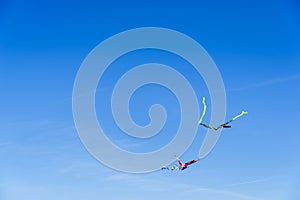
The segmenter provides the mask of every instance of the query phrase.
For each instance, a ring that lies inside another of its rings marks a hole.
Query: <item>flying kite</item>
[[[234,117],[229,121],[225,123],[220,125],[216,128],[212,126],[202,123],[203,118],[206,112],[205,96],[204,98],[203,96],[202,101],[204,107],[203,112],[198,122],[198,124],[210,129],[215,130],[215,131],[221,128],[230,128],[232,127],[228,125],[229,123],[246,114],[248,114],[248,112],[243,111],[238,115]]]
[[[182,171],[186,169],[187,167],[188,169],[188,166],[199,161],[199,159],[195,160],[192,160],[188,162],[184,163],[177,157],[176,158],[177,160],[179,165],[174,165],[170,167],[172,168],[167,167],[169,166],[164,166],[160,169],[165,170],[167,170],[171,169],[173,171],[177,169]]]
[[[225,123],[220,125],[216,128],[212,126],[202,123],[202,121],[205,115],[206,111],[205,97],[203,97],[202,100],[203,106],[204,106],[202,114],[198,122],[198,124],[210,129],[215,130],[215,131],[220,129],[223,128],[232,128],[228,124],[240,117],[246,114],[249,112],[243,111],[238,115],[234,117],[229,121]],[[160,169],[164,170],[168,170],[171,169],[172,171],[176,169],[182,170],[181,171],[186,169],[190,165],[199,161],[199,159],[188,161],[190,162],[182,163],[182,162],[177,156],[176,158],[177,160],[179,165],[174,165],[169,168],[168,166],[164,166]]]
[[[184,169],[188,168],[188,166],[199,161],[199,159],[195,160],[192,160],[188,162],[184,163],[180,162],[182,161],[177,157],[176,158],[179,164],[179,169],[182,170],[186,170]]]

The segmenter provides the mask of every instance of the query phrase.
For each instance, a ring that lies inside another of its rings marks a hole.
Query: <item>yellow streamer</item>
[[[213,127],[209,125],[205,124],[202,123],[202,121],[206,113],[206,109],[207,107],[205,101],[205,97],[203,97],[202,100],[203,107],[203,111],[201,116],[198,122],[198,124],[199,124],[205,127],[213,130],[217,130],[221,128],[229,128],[232,126],[227,126],[227,124],[246,114],[248,114],[248,112],[244,111],[243,111],[238,115],[234,117],[229,121],[225,123],[220,125],[216,128]]]
[[[229,128],[232,126],[227,126],[227,124],[246,114],[248,114],[248,112],[244,111],[243,111],[238,115],[234,117],[229,121],[225,123],[220,125],[216,128],[206,124],[203,124],[202,121],[205,115],[206,111],[205,97],[202,98],[203,108],[204,106],[203,111],[201,117],[198,122],[198,124],[199,124],[205,127],[213,130],[217,130],[221,128]]]
[[[240,117],[246,114],[248,114],[248,112],[242,111],[241,114],[238,115],[233,118],[232,120],[235,120]]]
[[[206,106],[205,101],[205,97],[202,98],[203,107],[204,105],[203,112],[200,119],[199,118],[198,124],[200,124],[201,123],[206,112]]]

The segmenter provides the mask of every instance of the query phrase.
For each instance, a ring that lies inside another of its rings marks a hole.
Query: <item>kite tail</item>
[[[199,124],[205,127],[213,130],[217,130],[218,129],[206,124],[201,123]]]
[[[231,119],[233,120],[231,121],[235,120],[240,117],[246,114],[248,114],[248,112],[242,111],[241,114],[238,115]]]
[[[202,121],[206,113],[206,108],[205,97],[203,97],[202,100],[203,107],[203,111],[201,116],[198,122],[198,124],[210,129],[215,130],[215,131],[221,128],[229,128],[232,126],[228,126],[229,123],[246,114],[248,114],[248,112],[244,111],[243,111],[238,115],[234,117],[229,121],[225,123],[220,125],[216,128],[215,128],[212,126],[205,124],[202,123]]]
[[[201,123],[206,112],[206,107],[205,100],[205,96],[204,98],[203,96],[202,101],[204,108],[203,106],[203,111],[201,117],[198,122],[198,124],[202,124]]]

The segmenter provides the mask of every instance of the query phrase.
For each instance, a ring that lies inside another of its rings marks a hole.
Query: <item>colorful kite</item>
[[[192,160],[188,162],[184,163],[182,163],[182,162],[177,156],[176,158],[177,160],[179,165],[174,165],[169,168],[169,166],[164,166],[160,169],[165,170],[167,170],[171,169],[173,171],[177,169],[183,171],[181,170],[186,170],[184,169],[188,168],[188,166],[199,161],[199,159],[195,160]]]
[[[180,159],[178,157],[176,158],[179,164],[179,169],[182,170],[186,170],[184,169],[188,168],[188,166],[199,161],[199,159],[195,160],[192,160],[188,162],[184,163],[182,163]]]
[[[217,130],[223,128],[232,128],[228,124],[233,121],[246,114],[248,114],[248,112],[243,111],[238,115],[234,117],[229,121],[225,123],[220,125],[216,128],[212,126],[202,123],[202,121],[206,113],[206,111],[207,107],[205,101],[205,97],[202,98],[202,103],[204,107],[203,110],[202,114],[198,122],[198,124],[210,129],[215,130]],[[199,161],[199,159],[195,160],[192,160],[188,162],[184,163],[177,157],[176,158],[177,160],[179,165],[174,165],[169,168],[168,166],[164,166],[160,169],[164,170],[168,170],[170,169],[173,171],[176,169],[182,170],[181,171],[186,169],[190,165]]]

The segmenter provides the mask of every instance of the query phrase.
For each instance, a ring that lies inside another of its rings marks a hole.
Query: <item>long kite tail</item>
[[[229,128],[232,126],[228,126],[229,123],[246,114],[248,114],[248,112],[242,111],[240,114],[234,117],[229,121],[225,123],[220,125],[218,128],[218,129],[221,128]]]
[[[186,163],[185,162],[185,166],[188,166],[199,161],[198,159],[196,160],[192,160]]]
[[[206,109],[207,107],[205,101],[205,97],[203,97],[202,100],[203,107],[203,111],[201,116],[198,122],[198,124],[210,129],[215,130],[217,130],[221,128],[229,128],[232,126],[228,126],[229,123],[246,114],[248,114],[248,112],[244,111],[243,111],[238,115],[234,117],[229,121],[223,124],[222,124],[216,128],[212,126],[205,124],[202,123],[202,121],[206,113]]]
[[[242,111],[241,114],[238,115],[231,119],[233,120],[231,121],[235,120],[240,117],[246,114],[248,114],[248,112],[244,111]]]
[[[207,105],[206,107],[205,98],[204,96],[202,99],[203,109],[203,111],[201,116],[198,122],[198,124],[210,129],[215,130],[217,130],[217,128],[215,128],[209,125],[202,123],[202,121],[206,113]]]
[[[206,124],[201,123],[198,125],[201,125],[207,128],[214,130],[218,130],[219,128],[220,127],[216,128]]]
[[[203,107],[203,111],[201,117],[198,122],[198,124],[202,124],[201,123],[206,112],[206,108],[205,97],[203,97],[202,100]]]

